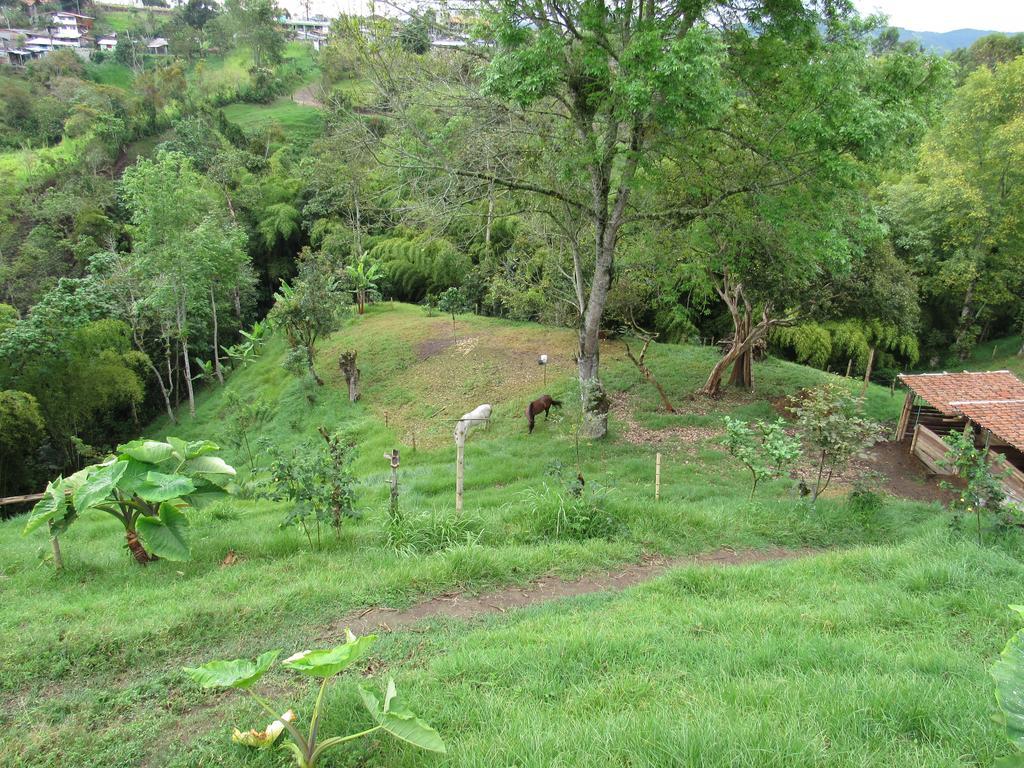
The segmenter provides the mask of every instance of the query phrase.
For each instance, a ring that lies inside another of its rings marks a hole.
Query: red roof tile
[[[975,403],[958,403],[957,406],[968,419],[989,430],[998,437],[1019,450],[1024,451],[1024,400],[1015,401]]]
[[[1024,451],[1024,382],[1008,371],[900,375],[901,380],[916,394],[932,406],[946,415],[962,415],[991,432],[1017,449]]]

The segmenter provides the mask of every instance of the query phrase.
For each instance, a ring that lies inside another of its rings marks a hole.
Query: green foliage
[[[1000,711],[999,719],[1005,728],[1006,736],[1014,748],[1014,754],[997,761],[996,768],[1020,768],[1024,763],[1024,628],[1016,632],[1007,642],[996,662],[990,667],[990,674],[995,684],[995,699]],[[1009,608],[1024,617],[1024,606],[1012,605]]]
[[[347,631],[346,643],[329,649],[301,651],[282,661],[283,668],[322,680],[310,719],[308,731],[304,734],[292,723],[293,718],[282,716],[250,688],[271,668],[279,652],[273,650],[254,660],[213,661],[196,668],[184,668],[184,672],[204,688],[233,688],[244,690],[276,720],[264,733],[270,734],[274,724],[281,723],[292,741],[283,747],[292,753],[298,768],[315,768],[325,753],[340,745],[381,730],[404,742],[425,750],[441,753],[447,752],[444,743],[437,732],[400,703],[393,680],[389,678],[383,703],[364,686],[359,686],[360,697],[376,723],[374,727],[351,735],[320,739],[319,730],[325,691],[328,683],[343,671],[366,656],[377,638],[372,635],[357,638]],[[253,742],[253,746],[262,746],[273,742],[276,735]],[[236,728],[234,740],[246,743]]]
[[[189,522],[184,510],[227,492],[236,471],[221,459],[212,455],[219,447],[206,440],[189,442],[169,436],[165,442],[141,439],[119,446],[116,455],[107,461],[90,466],[68,478],[59,478],[48,485],[45,498],[34,507],[23,529],[25,536],[46,523],[52,533],[63,532],[78,516],[98,511],[111,515],[123,525],[128,548],[137,563],[145,564],[159,557],[171,560],[187,560],[190,556],[188,529]],[[71,505],[67,504],[66,495],[71,495]]]
[[[949,505],[953,516],[953,526],[959,528],[965,515],[974,515],[976,519],[978,543],[982,544],[982,515],[1000,525],[1012,523],[1001,478],[1008,470],[1005,465],[1005,459],[1001,456],[993,462],[989,457],[987,448],[975,446],[973,432],[969,436],[954,430],[942,438],[948,449],[944,462],[965,483],[962,488],[946,483],[947,487],[956,493]]]
[[[522,500],[531,533],[541,540],[559,540],[614,539],[623,532],[623,522],[609,506],[610,489],[593,483],[587,484],[580,473],[573,478],[558,461],[550,465],[547,473],[553,480],[543,480],[541,484],[523,491]]]
[[[984,326],[1001,333],[1016,327],[1024,295],[1024,279],[1015,256],[1024,240],[1024,178],[1020,164],[1008,160],[1024,152],[1024,138],[1018,129],[1022,113],[1018,97],[1024,77],[1024,57],[972,71],[950,102],[944,120],[927,135],[914,170],[885,189],[886,211],[898,253],[920,276],[923,306],[933,328],[927,340],[929,352],[944,360],[952,349],[959,360],[967,359]]]
[[[251,439],[255,431],[271,417],[273,409],[270,403],[263,397],[242,397],[236,390],[230,390],[225,395],[227,439],[237,450],[243,451],[251,474],[255,473],[256,469],[255,459],[252,452]]]
[[[808,448],[818,455],[818,466],[811,497],[814,502],[827,487],[836,471],[840,471],[855,457],[862,454],[881,438],[881,426],[863,415],[863,402],[842,385],[830,382],[821,387],[805,392],[793,410],[803,439]]]
[[[367,255],[372,262],[379,263],[387,276],[387,290],[395,298],[405,301],[418,302],[429,294],[437,294],[451,287],[457,287],[470,266],[468,258],[449,241],[429,234],[425,234],[414,238],[396,237],[385,239],[372,246]]]
[[[301,352],[311,375],[320,386],[324,383],[316,372],[314,363],[316,343],[320,337],[336,327],[341,311],[341,296],[338,280],[327,260],[320,254],[315,254],[307,248],[298,257],[298,274],[292,284],[282,280],[280,288],[274,295],[275,303],[267,318],[275,326],[284,329],[290,348]]]
[[[36,454],[45,436],[45,423],[37,401],[32,395],[20,391],[4,390],[0,392],[0,494],[6,496],[15,490],[25,490],[35,479],[36,473],[33,469],[38,459]]]
[[[293,503],[280,527],[300,526],[307,537],[310,547],[314,548],[311,526],[315,526],[317,550],[322,546],[321,524],[329,524],[339,536],[343,519],[354,516],[354,478],[351,467],[355,447],[338,434],[331,435],[321,428],[324,443],[313,441],[302,444],[294,450],[286,452],[266,441],[260,442],[261,451],[269,457],[269,478],[263,491],[268,498]]]
[[[780,418],[772,422],[759,420],[752,429],[745,421],[725,416],[726,431],[725,444],[730,454],[746,466],[752,477],[751,498],[756,491],[759,482],[764,479],[786,476],[793,464],[800,458],[801,452],[799,440],[786,434],[784,420]]]

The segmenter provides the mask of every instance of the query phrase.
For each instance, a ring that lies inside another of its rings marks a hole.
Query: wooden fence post
[[[660,501],[660,487],[661,465],[661,453],[657,451],[656,456],[655,490],[655,500]]]
[[[465,433],[456,436],[457,455],[456,464],[456,513],[461,512],[463,507],[464,468],[464,457]]]
[[[399,453],[398,449],[392,449],[390,454],[387,453],[383,456],[390,461],[391,470],[390,493],[390,510],[393,517],[397,513],[399,492],[398,489],[398,483]]]

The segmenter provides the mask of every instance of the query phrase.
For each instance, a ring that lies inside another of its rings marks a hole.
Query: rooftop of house
[[[985,429],[1019,450],[1024,451],[1024,383],[1010,371],[995,371],[901,375],[901,379],[913,393],[947,416],[963,416]]]

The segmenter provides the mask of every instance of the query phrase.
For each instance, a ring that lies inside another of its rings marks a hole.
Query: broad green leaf
[[[213,452],[219,450],[219,446],[211,441],[207,440],[186,441],[176,437],[169,436],[165,438],[168,444],[172,446],[174,453],[174,457],[180,461],[196,458]]]
[[[32,509],[22,532],[24,537],[45,524],[65,516],[67,509],[67,502],[63,477],[58,477],[55,481],[49,482],[44,492],[44,496]]]
[[[220,446],[208,440],[190,441],[187,445],[185,455],[185,459],[194,459],[216,451],[220,449]]]
[[[270,724],[262,732],[252,729],[244,733],[235,727],[232,736],[232,742],[252,747],[265,748],[273,745],[285,728],[285,722],[294,722],[296,718],[295,712],[290,709]]]
[[[213,456],[205,455],[187,460],[182,471],[192,474],[205,475],[235,476],[236,472],[234,468],[228,464],[223,459]]]
[[[425,750],[442,753],[446,753],[446,746],[436,730],[420,719],[400,702],[393,679],[389,679],[383,708],[375,695],[363,686],[359,686],[361,698],[374,719],[382,728],[396,738]]]
[[[117,485],[118,489],[128,495],[134,495],[139,487],[146,484],[146,477],[153,468],[154,465],[136,460],[128,457],[123,457],[119,459],[119,463],[124,463],[126,468]]]
[[[1024,751],[1024,630],[1020,630],[1008,641],[999,658],[992,666],[990,672],[996,684],[996,699],[1004,718],[1008,738],[1018,749]]]
[[[150,552],[168,560],[177,561],[188,560],[191,555],[188,540],[188,531],[189,523],[187,517],[170,504],[165,502],[159,508],[159,517],[141,516],[136,520],[137,531],[143,543]]]
[[[117,451],[138,461],[153,464],[158,464],[172,457],[174,452],[174,447],[166,442],[142,439],[134,441],[118,446]]]
[[[184,461],[187,457],[187,441],[177,437],[167,436],[165,439],[168,444],[172,446],[173,452],[173,457],[179,461]]]
[[[356,661],[365,656],[376,640],[374,634],[357,638],[349,634],[349,640],[344,644],[331,649],[301,651],[281,662],[284,667],[314,677],[330,677],[342,671]]]
[[[255,659],[215,660],[195,668],[182,668],[190,677],[203,688],[231,688],[246,689],[256,683],[270,668],[281,652],[279,648],[262,654]]]
[[[110,497],[127,468],[127,462],[115,462],[110,465],[96,468],[87,475],[85,481],[74,494],[73,501],[75,509],[79,512],[83,512],[98,503]]]
[[[1024,754],[1017,754],[997,759],[993,765],[993,768],[1024,768]]]
[[[196,490],[195,484],[190,478],[180,475],[171,475],[152,471],[146,474],[145,481],[136,487],[135,492],[143,500],[151,502],[162,502],[186,496]]]

